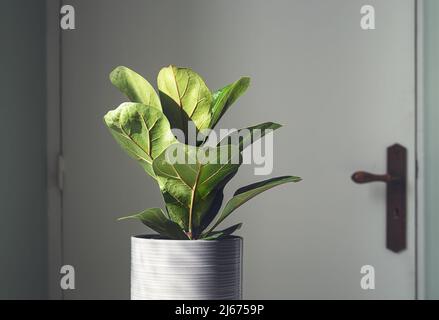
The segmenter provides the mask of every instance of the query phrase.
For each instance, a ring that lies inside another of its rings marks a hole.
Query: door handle
[[[354,182],[361,184],[373,182],[382,182],[386,183],[386,247],[393,252],[399,252],[406,249],[406,209],[407,201],[406,197],[407,193],[407,149],[399,144],[395,144],[387,148],[387,173],[383,174],[374,174],[362,171],[355,172],[351,177]]]
[[[368,183],[373,182],[383,182],[387,183],[393,181],[395,181],[399,179],[398,177],[392,177],[391,175],[387,174],[379,175],[366,172],[362,171],[358,171],[360,172],[355,172],[352,176],[352,180],[357,183],[360,184]]]

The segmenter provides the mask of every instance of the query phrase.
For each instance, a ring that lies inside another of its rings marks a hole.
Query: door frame
[[[46,89],[46,134],[47,138],[46,145],[47,165],[46,163],[47,195],[47,203],[48,261],[48,299],[63,299],[63,292],[60,286],[59,281],[60,269],[64,262],[63,255],[63,246],[62,193],[60,186],[60,165],[59,160],[62,153],[62,77],[61,59],[62,57],[62,34],[59,23],[62,0],[46,0]]]
[[[59,27],[60,9],[63,4],[63,0],[46,0],[46,41],[47,95],[46,117],[47,125],[46,133],[47,137],[47,185],[48,273],[48,299],[63,299],[64,295],[59,284],[60,278],[60,267],[65,263],[63,253],[63,211],[62,182],[63,178],[62,143],[62,112],[63,108],[62,81],[62,32]],[[415,299],[425,299],[425,238],[424,161],[424,115],[423,80],[424,73],[423,48],[424,4],[423,0],[414,0],[415,28],[414,32],[415,50],[415,127],[416,176],[415,188]]]
[[[416,247],[415,252],[415,270],[416,278],[415,299],[426,299],[425,278],[425,262],[426,258],[425,251],[425,194],[424,190],[425,180],[425,173],[424,124],[425,107],[424,102],[424,0],[414,0],[415,22],[415,100],[416,128],[415,133],[416,137],[415,142],[416,161],[415,202],[415,243]]]

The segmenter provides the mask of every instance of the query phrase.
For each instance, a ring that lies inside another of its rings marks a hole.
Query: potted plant
[[[240,188],[221,210],[225,186],[236,173],[242,162],[242,150],[266,133],[279,128],[279,124],[269,122],[236,131],[225,138],[216,146],[207,145],[206,135],[191,145],[186,137],[189,131],[188,124],[193,123],[198,134],[214,128],[227,110],[248,88],[250,79],[245,77],[213,93],[209,90],[201,77],[190,69],[171,66],[162,69],[158,76],[158,94],[143,77],[126,67],[118,67],[110,73],[110,81],[130,99],[105,115],[104,120],[114,138],[126,152],[140,164],[146,173],[156,180],[164,199],[166,209],[152,208],[121,219],[136,218],[159,234],[132,236],[131,281],[131,299],[240,299],[242,295],[242,238],[231,235],[241,227],[241,223],[221,230],[216,229],[233,211],[257,195],[280,184],[300,181],[299,177],[289,176],[277,177]],[[175,129],[180,129],[184,135],[180,141],[176,138]]]

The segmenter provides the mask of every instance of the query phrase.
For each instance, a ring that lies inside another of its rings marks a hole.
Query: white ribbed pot
[[[212,300],[216,299],[229,300],[242,299],[242,249],[243,243],[242,238],[234,236],[219,240],[166,240],[156,236],[147,235],[143,236],[136,236],[131,238],[131,300],[178,300],[182,299],[193,300]]]

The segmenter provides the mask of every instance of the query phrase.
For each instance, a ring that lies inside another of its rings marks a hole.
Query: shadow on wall
[[[0,160],[0,237],[0,299],[47,299],[47,252],[46,185],[46,132],[45,123],[46,119],[45,94],[46,90],[45,41],[45,1],[25,0],[1,0],[0,5],[0,20],[2,24],[0,30],[2,42],[0,66],[2,73],[0,79],[2,124],[0,130],[1,155]]]

